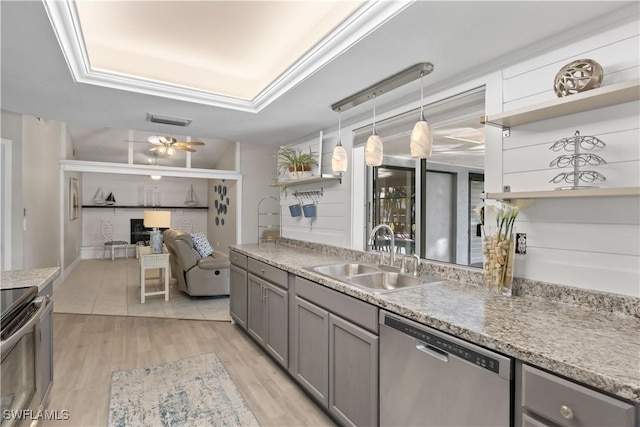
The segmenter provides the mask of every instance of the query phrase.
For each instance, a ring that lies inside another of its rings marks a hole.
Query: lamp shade
[[[171,224],[171,211],[163,211],[153,210],[151,211],[143,211],[143,223],[145,227],[150,228],[170,228]]]
[[[368,139],[365,146],[365,162],[367,166],[378,166],[382,165],[383,157],[383,145],[381,139],[378,134],[373,133]]]
[[[337,172],[341,173],[347,171],[347,154],[346,150],[339,140],[337,144],[334,148],[332,156],[332,168],[333,172]]]
[[[429,158],[432,152],[433,138],[429,123],[422,117],[415,125],[412,131],[410,139],[410,153],[412,157],[425,158]]]

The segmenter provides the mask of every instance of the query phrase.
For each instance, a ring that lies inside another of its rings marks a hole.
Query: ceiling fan
[[[201,146],[206,145],[202,142],[194,141],[178,141],[174,138],[167,136],[161,136],[153,135],[148,138],[148,142],[155,146],[148,151],[153,151],[160,155],[171,156],[175,154],[176,150],[180,150],[190,152],[196,152],[196,150],[190,147],[195,146]]]

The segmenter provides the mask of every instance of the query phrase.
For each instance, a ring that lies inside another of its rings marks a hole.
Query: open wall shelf
[[[182,209],[186,210],[201,209],[208,209],[208,206],[136,206],[114,205],[82,205],[82,208],[93,208],[102,209],[106,208],[113,209],[115,208],[120,209],[140,209],[144,210],[165,209]]]
[[[640,196],[640,187],[622,187],[620,188],[600,188],[572,190],[527,191],[523,192],[507,192],[485,193],[481,196],[485,199],[501,200],[526,199],[557,198],[593,197],[639,196]]]
[[[335,180],[339,180],[340,183],[342,183],[342,176],[338,175],[322,174],[322,175],[284,181],[279,182],[279,185],[274,185],[283,188],[289,187],[306,184],[323,182]]]
[[[484,124],[507,128],[531,123],[539,121],[614,105],[632,101],[640,100],[640,79],[636,79],[590,90],[576,94],[555,99],[494,115],[484,117],[480,120]]]

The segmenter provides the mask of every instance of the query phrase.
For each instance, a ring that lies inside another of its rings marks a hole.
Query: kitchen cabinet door
[[[329,350],[329,312],[296,295],[294,302],[294,314],[292,346],[292,373],[301,386],[305,388],[323,407],[328,408]]]
[[[264,299],[266,320],[265,321],[266,332],[265,341],[266,347],[276,359],[280,363],[286,368],[288,367],[288,292],[285,290],[268,282],[264,282],[265,301]]]
[[[265,346],[266,326],[264,295],[264,281],[250,274],[249,273],[248,278],[248,324],[247,329],[250,335],[258,341],[261,345]]]
[[[342,424],[353,426],[370,426],[378,424],[378,345],[379,337],[335,315],[330,315],[329,372],[329,410]]]
[[[237,324],[245,330],[247,327],[247,276],[248,276],[246,271],[234,265],[230,265],[230,314]]]

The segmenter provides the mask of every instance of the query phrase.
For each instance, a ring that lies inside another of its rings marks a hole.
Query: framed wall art
[[[79,192],[79,180],[75,178],[70,178],[69,183],[70,188],[69,193],[69,216],[70,220],[76,220],[79,216],[80,203]]]

